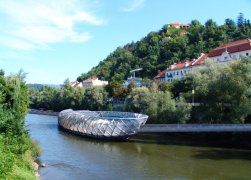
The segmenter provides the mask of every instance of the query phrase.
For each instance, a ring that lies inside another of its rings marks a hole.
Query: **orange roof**
[[[228,43],[222,45],[216,48],[212,51],[209,53],[208,57],[212,57],[219,56],[224,52],[226,51],[230,53],[241,52],[241,51],[250,50],[251,48],[251,39],[247,38],[248,39],[244,39]]]

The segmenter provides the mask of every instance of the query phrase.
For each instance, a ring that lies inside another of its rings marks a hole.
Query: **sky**
[[[21,69],[27,73],[26,82],[30,83],[53,84],[62,84],[68,77],[72,82],[82,73],[88,72],[92,67],[96,66],[118,47],[121,47],[127,43],[139,41],[150,32],[160,30],[164,25],[172,22],[189,23],[195,19],[199,20],[203,25],[208,19],[213,19],[219,25],[223,24],[226,18],[230,18],[236,20],[241,11],[246,19],[251,19],[251,0],[210,0],[206,1],[196,0],[66,0],[0,0],[0,69],[3,69],[7,75],[17,73]]]

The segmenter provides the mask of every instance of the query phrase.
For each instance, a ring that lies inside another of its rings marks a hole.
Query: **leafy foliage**
[[[126,98],[125,103],[125,109],[128,111],[143,113],[145,113],[149,115],[149,121],[147,122],[154,123],[184,123],[190,119],[190,117],[191,105],[190,105],[186,103],[184,98],[180,97],[180,98],[176,100],[172,98],[171,93],[168,91],[159,91],[158,88],[153,85],[154,86],[150,88],[142,87],[134,88],[129,94]]]
[[[247,117],[251,115],[251,91],[250,87],[251,83],[251,58],[243,58],[239,61],[232,62],[230,65],[219,65],[209,60],[206,63],[206,67],[197,72],[190,75],[190,78],[183,81],[184,86],[180,88],[174,85],[174,87],[179,89],[180,93],[184,95],[189,101],[192,99],[191,95],[191,90],[188,88],[184,88],[188,83],[186,81],[192,82],[191,81],[192,78],[194,80],[195,98],[200,105],[193,108],[193,121],[201,123],[243,123],[246,121]],[[193,86],[190,82],[190,88]]]
[[[34,171],[32,165],[32,157],[39,156],[39,150],[38,146],[35,147],[28,134],[24,128],[24,122],[28,109],[29,102],[28,95],[28,89],[23,79],[25,75],[21,70],[18,75],[14,76],[4,76],[4,74],[0,75],[0,133],[0,179],[35,179]]]

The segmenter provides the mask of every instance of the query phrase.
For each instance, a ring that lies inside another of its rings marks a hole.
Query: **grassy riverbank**
[[[0,135],[0,169],[0,179],[22,179],[31,180],[36,179],[35,175],[37,170],[37,166],[34,162],[34,157],[36,157],[40,155],[41,154],[41,150],[37,143],[32,141],[31,141],[30,137],[26,134],[24,134],[20,137],[13,135],[15,136],[8,134],[4,134]]]

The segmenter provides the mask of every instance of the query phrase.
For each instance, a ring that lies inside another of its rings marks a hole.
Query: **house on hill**
[[[244,39],[228,43],[222,45],[214,49],[209,53],[208,57],[216,62],[224,62],[232,60],[241,59],[239,58],[244,57],[251,56],[251,39],[247,38],[248,39]]]
[[[95,76],[94,76],[92,77],[91,77],[83,81],[82,82],[83,87],[89,87],[100,86],[104,86],[108,84],[108,81],[104,81],[100,80]]]
[[[168,26],[169,27],[182,28],[188,28],[189,26],[189,24],[181,24],[178,22],[171,22],[173,23],[169,23]]]
[[[70,83],[71,86],[74,87],[82,87],[86,88],[89,87],[104,86],[108,84],[108,81],[104,81],[100,80],[95,76],[91,77],[81,82],[75,81]]]

